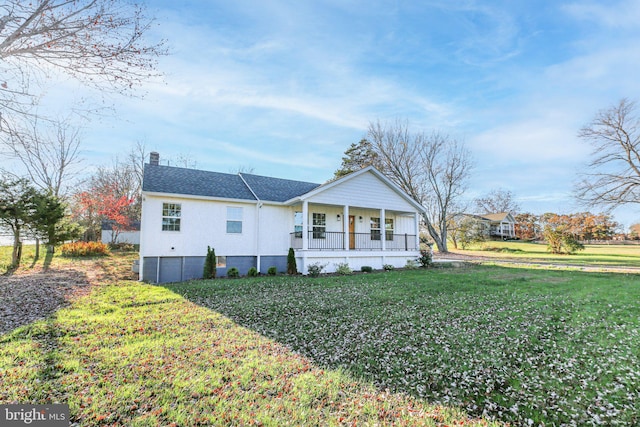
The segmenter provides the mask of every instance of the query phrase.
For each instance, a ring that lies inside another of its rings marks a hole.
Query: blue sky
[[[239,167],[252,168],[256,174],[316,182],[328,180],[339,166],[343,151],[365,135],[369,121],[407,119],[413,131],[441,131],[466,142],[476,164],[467,196],[468,200],[498,187],[513,191],[524,210],[536,213],[585,211],[571,200],[571,187],[591,150],[576,134],[598,111],[625,98],[640,99],[640,0],[587,1],[527,1],[523,0],[451,1],[355,1],[333,0],[307,1],[148,1],[147,6],[157,18],[151,37],[166,39],[171,55],[160,59],[159,68],[165,79],[144,85],[145,98],[112,97],[105,101],[115,107],[115,113],[92,119],[84,129],[84,157],[94,166],[128,150],[134,141],[143,141],[165,160],[183,154],[195,159],[198,168],[226,172],[236,171]],[[626,209],[615,211],[617,219],[627,225],[640,221],[640,210]],[[64,84],[48,94],[55,99],[70,94]]]

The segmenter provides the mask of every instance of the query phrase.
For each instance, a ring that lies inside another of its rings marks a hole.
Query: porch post
[[[420,238],[419,234],[420,230],[420,225],[419,220],[420,222],[420,217],[418,212],[416,212],[415,214],[414,212],[415,222],[415,227],[414,225],[415,233],[415,248],[420,251]]]
[[[307,252],[308,248],[308,224],[309,220],[308,215],[308,201],[304,200],[302,206],[302,216],[303,220],[302,229],[302,250]]]
[[[381,225],[380,223],[381,233],[381,247],[384,252],[386,249],[386,223],[385,214],[385,210],[384,208],[380,210],[380,219]]]
[[[343,249],[347,251],[350,249],[350,245],[349,224],[349,206],[344,204],[343,209]]]

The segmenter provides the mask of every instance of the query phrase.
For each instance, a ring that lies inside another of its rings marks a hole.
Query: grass
[[[571,264],[579,266],[599,266],[606,267],[610,266],[623,267],[640,267],[640,245],[585,245],[585,250],[572,255],[559,255],[548,253],[546,244],[514,241],[492,241],[472,246],[467,250],[451,250],[457,253],[480,255],[484,257],[506,258],[514,260],[550,262],[552,263]]]
[[[79,298],[47,319],[22,326],[0,337],[0,403],[68,403],[71,409],[72,421],[82,426],[233,425],[311,425],[345,426],[350,425],[497,425],[483,420],[470,420],[464,412],[452,406],[430,404],[401,392],[382,391],[345,370],[323,368],[272,339],[237,324],[221,313],[193,303],[170,289],[131,281],[103,279],[88,296]],[[252,290],[274,289],[275,284],[239,279],[187,285],[184,289],[200,286],[213,291],[228,288]],[[118,261],[118,256],[93,262]],[[294,285],[292,281],[284,278],[284,286]],[[316,282],[308,282],[308,286],[315,287]]]
[[[464,269],[446,269],[407,271],[312,279],[287,277],[199,282],[172,285],[167,288],[202,306],[227,316],[237,323],[285,345],[326,369],[342,371],[393,392],[405,393],[430,402],[461,407],[474,416],[483,416],[520,425],[637,425],[640,421],[640,284],[637,275],[553,271],[483,266]]]

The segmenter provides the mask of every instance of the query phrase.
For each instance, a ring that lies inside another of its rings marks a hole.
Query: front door
[[[351,249],[355,249],[355,216],[350,215],[349,218],[349,248]]]

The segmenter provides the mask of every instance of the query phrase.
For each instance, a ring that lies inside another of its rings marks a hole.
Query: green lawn
[[[268,338],[286,345],[325,369],[341,370],[378,386],[433,402],[462,407],[475,416],[485,415],[520,425],[534,424],[557,425],[638,425],[640,410],[640,276],[630,275],[479,266],[473,268],[402,271],[362,275],[321,277],[317,279],[284,277],[234,280],[223,279],[165,286],[170,290]]]
[[[504,258],[515,260],[549,262],[582,266],[625,267],[640,267],[640,245],[585,245],[585,250],[572,255],[559,255],[548,253],[546,244],[514,241],[491,241],[471,246],[466,250],[454,250],[450,247],[453,252],[487,257]]]
[[[0,336],[0,403],[66,403],[70,405],[73,422],[83,426],[157,426],[228,425],[305,426],[397,425],[401,426],[470,425],[485,426],[498,424],[481,420],[470,420],[466,414],[453,406],[431,404],[403,393],[380,390],[347,370],[329,368],[293,352],[282,344],[283,340],[269,338],[232,321],[223,313],[192,303],[171,289],[128,281],[107,280],[82,297],[45,320],[25,325]],[[222,289],[249,290],[260,301],[257,291],[304,286],[315,289],[317,282],[309,281],[305,284],[283,277],[280,284],[249,280],[205,282],[178,288],[182,290],[200,289],[213,298]],[[110,258],[97,261],[114,263],[118,259]]]

